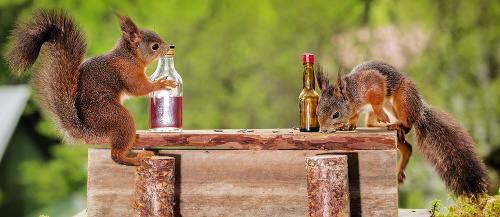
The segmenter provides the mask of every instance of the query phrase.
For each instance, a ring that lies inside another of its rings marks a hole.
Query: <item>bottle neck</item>
[[[170,72],[174,70],[175,69],[174,64],[174,58],[173,56],[171,57],[166,57],[165,59],[166,63],[166,67],[168,68]]]
[[[313,67],[314,63],[309,62],[302,64],[304,65],[303,78],[303,88],[306,90],[314,90],[315,88],[315,83],[314,72]]]
[[[152,74],[150,79],[153,81],[155,81],[162,77],[168,76],[172,78],[173,76],[174,78],[175,70],[173,57],[163,57],[159,59],[158,58],[158,63],[156,71]]]
[[[174,68],[174,58],[172,57],[163,57],[158,60],[158,67],[167,68]]]

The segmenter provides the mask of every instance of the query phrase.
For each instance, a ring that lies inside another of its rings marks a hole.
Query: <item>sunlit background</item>
[[[312,1],[282,0],[231,1],[215,0],[164,0],[152,1],[110,0],[63,1],[45,0],[0,0],[0,93],[16,92],[3,97],[0,108],[16,108],[21,115],[18,123],[15,114],[0,113],[0,124],[5,125],[0,140],[0,216],[71,216],[86,208],[86,176],[87,146],[81,144],[73,146],[64,145],[46,117],[36,105],[36,96],[29,95],[21,85],[28,84],[29,76],[19,78],[11,75],[4,59],[9,32],[17,20],[29,17],[29,13],[36,8],[64,8],[72,14],[87,33],[88,47],[86,57],[105,53],[113,47],[121,32],[110,8],[129,15],[140,28],[153,30],[168,43],[176,45],[175,67],[184,80],[184,129],[255,128],[291,128],[298,125],[298,96],[302,88],[302,53],[309,52],[315,54],[316,63],[333,72],[342,64],[345,74],[358,64],[369,59],[383,60],[395,66],[415,80],[424,98],[430,103],[450,113],[466,127],[477,144],[478,151],[488,166],[489,174],[493,181],[492,192],[498,192],[500,164],[500,2],[488,0],[421,0],[417,1],[363,0],[316,0]],[[445,205],[450,203],[447,190],[429,165],[420,160],[419,152],[414,152],[406,171],[407,182],[399,188],[399,208],[429,208],[429,201],[440,199]],[[138,129],[147,129],[147,98],[130,99],[124,103],[133,112]],[[148,77],[156,68],[155,62],[147,70]],[[30,96],[25,105],[23,96]],[[14,102],[21,102],[21,107],[16,107]]]

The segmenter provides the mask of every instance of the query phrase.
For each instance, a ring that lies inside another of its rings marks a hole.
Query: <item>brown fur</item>
[[[366,117],[366,126],[378,126],[385,125],[390,130],[398,130],[398,146],[401,156],[398,166],[398,179],[401,184],[405,177],[404,169],[412,152],[412,148],[405,136],[411,129],[415,129],[416,140],[420,151],[424,157],[436,170],[439,175],[444,181],[449,190],[456,194],[475,194],[487,191],[489,181],[484,164],[475,150],[473,141],[464,128],[448,114],[425,103],[421,98],[417,87],[413,80],[405,75],[395,68],[381,61],[369,61],[359,65],[353,69],[351,73],[343,77],[339,74],[334,86],[330,86],[326,75],[318,70],[318,84],[321,89],[321,93],[317,108],[317,116],[320,126],[320,131],[351,130],[355,128],[362,109],[371,108]],[[384,100],[392,102],[391,110],[398,122],[389,125],[390,120],[384,109]]]
[[[164,78],[154,82],[149,81],[144,72],[145,68],[152,62],[160,57],[165,56],[169,48],[168,44],[153,32],[138,28],[128,16],[115,13],[123,33],[112,50],[103,55],[95,56],[83,61],[86,48],[84,33],[71,17],[64,11],[49,11],[39,9],[32,14],[31,20],[19,23],[13,31],[10,44],[10,50],[7,55],[12,70],[20,74],[26,71],[36,62],[39,53],[42,54],[31,83],[36,91],[40,103],[50,114],[57,126],[72,139],[81,139],[89,141],[98,138],[108,138],[111,144],[112,159],[119,163],[127,165],[138,165],[143,163],[142,158],[152,156],[152,152],[145,152],[134,158],[129,158],[125,156],[135,143],[136,130],[132,115],[121,103],[121,97],[124,93],[134,96],[141,96],[157,90],[168,89],[176,85]],[[151,47],[155,44],[159,44],[158,50]]]

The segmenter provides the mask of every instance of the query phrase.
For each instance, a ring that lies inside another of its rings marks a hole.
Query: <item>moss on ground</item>
[[[450,194],[450,198],[456,203],[448,207],[444,207],[440,202],[442,201],[437,200],[430,202],[431,207],[430,209],[432,216],[437,217],[464,217],[468,216],[487,217],[495,217],[500,216],[500,188],[499,190],[499,195],[491,196],[485,194],[477,196],[467,197],[459,197],[457,198],[451,195]],[[443,211],[443,213],[440,212]]]

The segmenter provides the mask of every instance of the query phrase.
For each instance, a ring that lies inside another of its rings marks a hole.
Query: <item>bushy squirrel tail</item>
[[[424,102],[424,109],[419,121],[414,125],[416,141],[419,146],[419,150],[424,158],[434,167],[438,174],[445,183],[448,189],[456,195],[469,195],[487,192],[490,181],[486,171],[486,167],[476,151],[474,143],[472,139],[461,124],[456,121],[451,115],[431,106]]]
[[[77,110],[75,106],[77,86],[79,74],[79,67],[83,60],[86,49],[86,38],[83,32],[71,17],[64,11],[38,9],[32,13],[32,17],[29,21],[19,22],[12,32],[7,57],[11,70],[20,75],[27,71],[34,65],[40,53],[41,60],[37,62],[31,83],[37,95],[39,102],[50,114],[57,126],[59,128],[73,139],[81,139],[83,126],[78,117]]]

